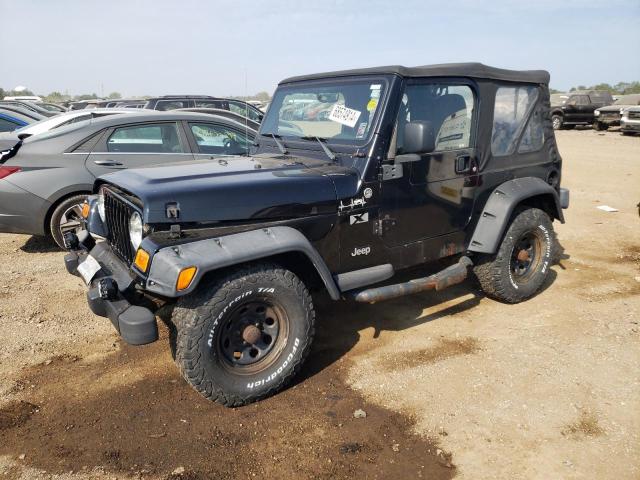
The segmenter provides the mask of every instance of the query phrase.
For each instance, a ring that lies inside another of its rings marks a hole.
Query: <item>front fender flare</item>
[[[553,199],[554,217],[564,223],[564,218],[558,194],[554,188],[539,178],[533,177],[524,177],[505,182],[495,189],[487,201],[476,226],[468,248],[470,252],[487,253],[495,253],[497,249],[515,208],[522,202],[533,197],[542,196]]]
[[[324,283],[331,298],[337,301],[340,297],[340,292],[329,270],[321,256],[301,232],[291,227],[279,226],[249,231],[162,248],[154,254],[145,287],[147,291],[168,297],[176,297],[185,295],[193,291],[207,272],[288,252],[300,252],[306,255],[313,264]],[[178,292],[175,287],[180,270],[194,265],[197,269],[195,277],[188,288]]]

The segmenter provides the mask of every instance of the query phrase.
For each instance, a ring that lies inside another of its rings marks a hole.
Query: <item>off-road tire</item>
[[[559,130],[563,128],[563,117],[560,115],[555,114],[557,115],[552,115],[552,125],[554,130]]]
[[[271,396],[280,390],[298,373],[310,350],[314,334],[315,313],[311,297],[303,282],[292,272],[273,264],[256,264],[239,269],[221,278],[213,279],[203,284],[193,293],[180,299],[173,311],[172,321],[176,329],[176,362],[183,376],[192,387],[206,398],[229,407],[241,406]],[[242,312],[257,302],[272,303],[286,313],[287,331],[286,338],[272,339],[274,343],[281,341],[281,348],[273,347],[272,361],[257,372],[240,371],[246,365],[232,365],[233,361],[225,352],[224,342],[228,340],[232,327],[226,328]]]
[[[552,221],[547,213],[537,208],[518,208],[513,214],[497,253],[493,255],[484,255],[479,258],[474,268],[474,273],[483,291],[490,297],[506,303],[518,303],[529,298],[538,292],[545,282],[549,274],[550,268],[556,258],[557,243]],[[512,270],[514,251],[519,241],[532,235],[539,244],[535,265],[527,278],[520,283]]]
[[[601,131],[608,130],[608,126],[598,121],[595,121],[593,124],[593,129],[597,131]]]
[[[88,195],[84,194],[78,194],[65,199],[55,208],[51,215],[48,228],[49,228],[49,233],[55,242],[60,248],[65,249],[62,231],[60,229],[60,223],[63,215],[70,209],[77,205],[81,205],[87,199]]]

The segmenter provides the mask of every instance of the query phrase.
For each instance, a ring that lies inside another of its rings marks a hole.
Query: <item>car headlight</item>
[[[131,216],[129,220],[129,230],[130,240],[134,250],[137,250],[140,245],[142,241],[143,235],[143,224],[141,215],[137,212],[134,212]]]
[[[599,116],[600,115],[600,111],[599,110],[595,110],[594,113],[595,116]]]

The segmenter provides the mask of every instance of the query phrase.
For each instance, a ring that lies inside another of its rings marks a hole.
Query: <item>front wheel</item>
[[[599,131],[607,130],[608,128],[608,126],[598,121],[597,121],[593,123],[593,126],[594,130]]]
[[[556,252],[556,241],[551,218],[542,210],[535,208],[519,208],[514,214],[496,255],[483,256],[474,268],[474,272],[483,290],[488,296],[507,303],[517,303],[529,298],[539,291],[547,279]]]
[[[51,236],[60,248],[65,249],[64,240],[64,234],[68,232],[77,233],[82,227],[82,205],[87,199],[87,194],[79,194],[68,198],[62,201],[55,209],[51,215],[49,228]]]
[[[195,293],[180,300],[174,310],[172,320],[177,330],[176,361],[185,379],[203,396],[226,406],[241,406],[274,394],[286,385],[299,370],[309,352],[314,334],[315,313],[311,297],[305,286],[295,274],[276,265],[261,264],[244,268],[223,278],[204,283]]]
[[[563,119],[561,115],[553,115],[552,118],[552,125],[554,130],[559,130],[562,128],[563,124]]]

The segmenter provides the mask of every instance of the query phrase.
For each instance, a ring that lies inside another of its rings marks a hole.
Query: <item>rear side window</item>
[[[190,127],[196,141],[200,153],[218,155],[247,155],[251,141],[246,135],[221,125],[202,123],[191,123]]]
[[[195,107],[204,108],[208,108],[225,109],[225,106],[224,101],[201,100],[195,100]]]
[[[107,151],[112,152],[141,153],[180,153],[183,151],[180,143],[176,124],[162,124],[158,125],[136,126],[118,128],[112,133],[107,142]]]
[[[261,121],[261,115],[252,108],[246,104],[233,102],[229,101],[229,109],[233,112],[241,115],[254,121],[259,122]]]
[[[518,139],[523,128],[524,124],[537,100],[538,94],[537,88],[533,86],[520,86],[518,87],[501,87],[497,90],[495,102],[491,149],[494,156],[508,155],[513,153]]]
[[[542,114],[540,108],[536,108],[532,113],[528,123],[524,131],[518,150],[519,153],[535,152],[542,148],[544,141],[544,136],[542,120]]]
[[[166,111],[175,109],[186,108],[189,106],[188,101],[162,100],[156,103],[155,110]]]

